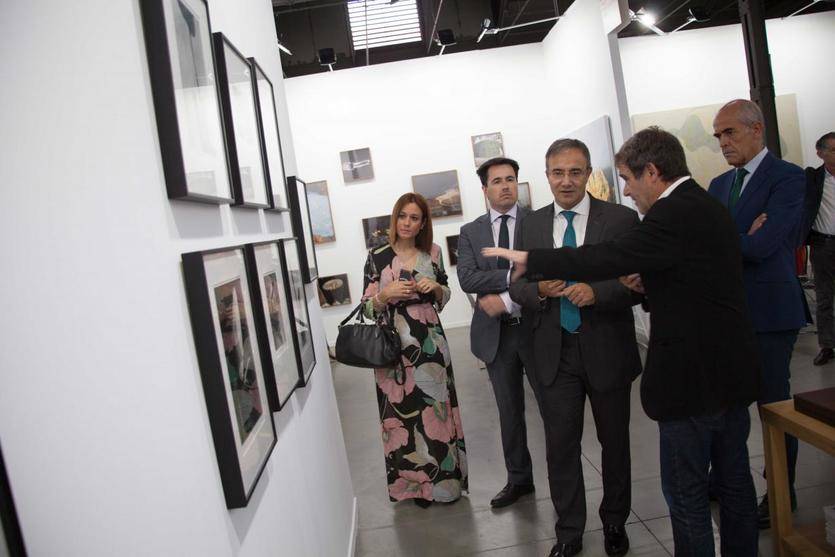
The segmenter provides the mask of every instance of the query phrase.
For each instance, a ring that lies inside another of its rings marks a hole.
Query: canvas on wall
[[[614,161],[614,151],[609,117],[605,115],[563,136],[566,138],[577,139],[585,143],[589,150],[591,160],[592,172],[587,183],[587,191],[594,197],[601,200],[618,203],[620,199],[617,177]]]
[[[313,242],[316,244],[322,244],[336,241],[331,208],[326,181],[308,182],[307,189],[308,207],[310,214],[312,229]]]
[[[368,180],[374,177],[373,166],[369,147],[340,152],[340,159],[344,183],[347,183],[364,180]]]
[[[436,218],[463,214],[459,184],[456,170],[445,171],[413,176],[412,181],[414,191],[425,198],[429,206],[432,218]]]
[[[382,216],[372,217],[362,219],[362,223],[366,248],[371,249],[381,246],[389,241],[389,232],[391,219],[391,215],[380,215]]]
[[[655,125],[675,135],[682,143],[691,175],[703,188],[707,188],[713,178],[727,171],[730,167],[723,156],[718,142],[713,136],[713,119],[724,103],[692,107],[636,115],[632,117],[633,130],[637,131]],[[782,158],[803,167],[802,147],[799,128],[796,98],[794,94],[776,96],[776,105]]]
[[[491,158],[504,156],[503,140],[501,132],[490,133],[472,136],[471,141],[474,157],[475,167],[478,168],[485,162]]]
[[[351,304],[351,300],[347,274],[341,274],[337,275],[318,277],[318,290],[320,306],[324,308],[329,307]]]
[[[454,235],[446,237],[448,258],[449,257],[450,266],[454,266],[457,265],[458,253],[458,245],[459,235]]]

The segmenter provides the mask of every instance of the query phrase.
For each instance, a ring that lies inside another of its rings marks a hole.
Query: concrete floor
[[[470,494],[452,505],[436,504],[424,510],[409,502],[390,503],[387,496],[382,449],[372,373],[333,362],[334,381],[359,515],[357,555],[370,557],[478,555],[496,557],[546,556],[554,542],[555,513],[549,496],[542,422],[529,386],[527,396],[528,442],[534,464],[536,493],[509,507],[493,511],[488,502],[505,485],[506,475],[501,452],[497,409],[485,370],[480,370],[469,350],[468,327],[448,331],[469,458]],[[672,529],[660,486],[657,425],[642,412],[637,380],[632,389],[631,447],[632,451],[632,509],[627,526],[632,555],[664,556],[673,554]],[[835,503],[835,459],[801,442],[797,474],[799,508],[794,520],[799,524],[823,519],[822,505]],[[584,472],[588,510],[583,556],[605,555],[600,521],[597,510],[602,494],[600,451],[590,410],[587,404],[583,442]],[[800,334],[792,364],[793,392],[801,392],[835,385],[835,361],[818,368],[810,363],[817,351],[815,334]],[[756,412],[752,410],[752,429],[749,441],[751,467],[758,495],[765,491],[762,435]],[[771,537],[766,530],[760,536],[760,555],[773,555]]]

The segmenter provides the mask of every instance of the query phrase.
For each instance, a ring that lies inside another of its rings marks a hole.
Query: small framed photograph
[[[286,295],[290,302],[288,309],[297,349],[297,362],[301,372],[300,387],[307,384],[316,365],[315,350],[311,328],[301,264],[299,254],[301,247],[297,238],[285,238],[280,243],[280,250],[283,274],[287,278],[285,286]]]
[[[477,170],[483,163],[492,158],[504,156],[503,142],[502,135],[499,131],[494,133],[490,133],[472,136],[471,140],[474,157],[475,166]]]
[[[358,181],[369,180],[374,178],[373,166],[369,148],[362,148],[353,150],[340,152],[340,159],[344,183],[349,183]]]
[[[519,182],[517,185],[518,196],[517,200],[517,204],[522,207],[532,211],[532,205],[529,182]],[[489,202],[485,194],[485,204],[488,212],[490,208]]]
[[[307,182],[307,200],[311,219],[312,235],[314,244],[321,244],[333,242],[336,240],[331,208],[329,198],[327,181]]]
[[[272,411],[277,411],[283,406],[300,382],[301,376],[289,310],[290,304],[287,294],[286,277],[282,272],[280,249],[277,240],[245,246],[246,261],[250,280],[250,287],[255,303],[254,314],[269,403]]]
[[[226,149],[220,102],[220,93],[217,83],[208,6],[206,0],[143,0],[139,5],[142,17],[151,85],[165,181],[169,198],[221,204],[234,202]]]
[[[391,219],[391,215],[380,215],[382,216],[372,217],[362,219],[362,223],[366,248],[371,249],[379,247],[389,242],[389,234]]]
[[[185,253],[182,257],[187,299],[211,429],[227,508],[237,508],[246,506],[277,440],[269,407],[249,285],[249,280],[242,246],[212,251]]]
[[[343,305],[351,305],[351,299],[347,274],[318,277],[318,289],[320,306],[324,308]]]
[[[299,239],[300,257],[304,283],[312,283],[318,276],[318,267],[313,236],[313,227],[308,202],[307,187],[306,183],[296,176],[289,176],[287,182],[287,190],[289,199],[291,220],[294,236]]]
[[[462,215],[463,214],[459,184],[456,170],[450,170],[441,172],[412,176],[413,190],[425,198],[429,206],[432,218]]]
[[[235,201],[235,205],[254,208],[269,208],[270,204],[267,191],[265,165],[258,122],[260,117],[250,63],[221,32],[215,32],[213,38],[218,74],[218,83],[221,94],[221,106],[226,134],[227,149]]]
[[[453,266],[457,265],[458,249],[458,245],[459,235],[455,235],[446,237],[447,248],[447,252],[449,260],[450,266]]]
[[[253,57],[248,59],[250,65],[259,117],[258,126],[261,139],[262,157],[265,162],[266,173],[265,178],[269,201],[270,209],[276,211],[289,211],[286,189],[286,179],[275,100],[274,88],[266,74]]]

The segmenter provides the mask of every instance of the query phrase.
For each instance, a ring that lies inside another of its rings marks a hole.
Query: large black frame
[[[303,279],[294,285],[294,270],[290,269],[291,265],[288,261],[287,245],[293,245],[295,250],[295,259],[299,261],[299,278],[303,275],[303,266],[301,265],[300,248],[298,238],[284,238],[280,243],[280,250],[283,273],[287,279],[285,283],[287,298],[291,300],[288,308],[293,326],[293,331],[297,341],[297,361],[301,373],[299,386],[305,386],[308,382],[316,364],[315,345],[309,313],[305,283]],[[307,328],[310,339],[306,350],[301,331],[297,331],[298,316],[296,316],[296,302],[302,307]],[[294,291],[299,292],[301,297],[294,296]]]
[[[267,177],[268,170],[265,158],[261,135],[259,130],[260,120],[260,109],[255,92],[256,88],[255,82],[250,77],[249,84],[252,89],[251,94],[254,130],[255,137],[249,138],[250,142],[258,145],[258,161],[260,165],[264,201],[260,202],[255,198],[247,199],[244,192],[239,153],[239,145],[244,138],[239,136],[234,115],[230,90],[229,70],[226,59],[226,53],[229,52],[241,62],[251,73],[251,66],[248,59],[239,51],[223,33],[215,32],[212,36],[214,48],[221,104],[221,111],[226,132],[226,140],[230,174],[235,206],[251,208],[267,208],[271,207],[269,190],[267,186]],[[253,182],[253,196],[259,192],[259,185]]]
[[[287,178],[287,188],[293,233],[299,240],[301,247],[299,254],[305,283],[312,283],[318,276],[318,266],[312,232],[312,223],[307,196],[306,182],[294,175]]]
[[[268,210],[279,212],[289,211],[285,168],[280,138],[281,134],[278,122],[278,113],[275,101],[275,91],[272,83],[264,71],[254,58],[250,56],[249,61],[252,73],[253,85],[258,111],[258,127],[261,140],[262,156],[265,168],[265,180],[270,206]],[[259,80],[263,80],[269,86],[269,98],[262,98],[258,85]],[[275,180],[272,172],[273,163],[281,175]],[[274,143],[277,148],[277,153],[271,153],[269,143]],[[264,107],[271,107],[272,114],[265,114]],[[271,138],[273,128],[276,136]],[[279,194],[283,193],[283,197]]]
[[[212,304],[213,298],[208,284],[205,257],[214,254],[239,252],[242,277],[238,276],[242,293],[244,288],[250,295],[250,303],[247,309],[255,317],[244,254],[244,246],[234,246],[225,248],[182,254],[182,260],[187,299],[206,404],[227,509],[245,507],[255,489],[277,441],[272,414],[262,411],[245,440],[240,443],[242,450],[251,439],[250,449],[258,439],[257,425],[263,418],[267,420],[272,439],[261,455],[257,455],[257,469],[248,483],[243,477],[247,463],[242,463],[238,453],[238,444],[234,422],[236,418],[230,411],[230,397],[227,393],[227,385],[231,391],[230,377],[224,370],[218,348],[225,348],[216,333]],[[257,333],[249,336],[252,357],[260,359],[259,346],[251,346],[259,340]],[[268,390],[262,381],[266,394]],[[231,402],[235,405],[233,393]],[[258,365],[255,369],[256,381]],[[269,404],[266,395],[264,401]]]
[[[14,504],[13,496],[6,470],[2,452],[2,448],[0,448],[0,524],[8,553],[9,557],[25,557],[27,555],[17,515]]]
[[[264,378],[267,385],[267,393],[271,410],[275,412],[280,410],[303,380],[302,370],[300,364],[300,348],[296,331],[292,301],[288,296],[288,290],[287,286],[289,278],[286,272],[286,266],[282,266],[281,246],[279,241],[271,241],[248,244],[245,247],[246,262],[250,281],[250,291],[253,298],[261,301],[260,311],[254,311]],[[269,308],[263,307],[264,296],[261,286],[261,275],[258,265],[256,249],[263,246],[275,246],[278,253],[278,258],[276,271],[280,275],[281,285],[281,292],[284,296],[285,308],[284,316],[289,324],[287,334],[291,339],[293,354],[292,361],[295,367],[296,380],[286,393],[279,392],[278,372],[270,342],[269,325],[265,313],[269,313]]]
[[[185,30],[175,22],[166,19],[166,5],[171,6],[172,0],[141,0],[139,4],[142,18],[151,86],[164,175],[169,198],[220,204],[227,204],[234,201],[231,184],[228,156],[220,107],[220,92],[217,83],[212,44],[208,5],[205,0],[176,1],[182,13],[189,8],[188,4],[201,6],[205,11],[205,25],[195,25],[193,29],[186,24],[186,31],[194,33],[198,43],[198,50],[204,42],[209,49],[199,61],[212,64],[208,75],[193,75],[196,81],[204,80],[202,87],[212,89],[215,94],[203,100],[211,104],[213,97],[216,104],[216,119],[207,114],[199,116],[201,130],[181,129],[175,88],[174,67],[171,56],[179,52],[172,51],[168,38],[168,29],[173,27],[175,33]],[[210,176],[214,183],[216,173],[214,169],[205,169],[189,172],[187,160],[194,161],[186,152],[187,137],[197,135],[207,141],[205,128],[216,125],[220,145],[215,145],[222,160],[214,161],[225,182],[216,195],[199,192],[189,186],[189,174],[197,181],[197,175]]]

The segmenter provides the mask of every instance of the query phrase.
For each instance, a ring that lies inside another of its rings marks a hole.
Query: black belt
[[[822,233],[815,230],[811,230],[810,235],[819,237],[828,240],[835,240],[835,235],[831,235]]]
[[[505,325],[512,326],[519,325],[521,322],[521,317],[502,316],[501,321],[501,323]]]

